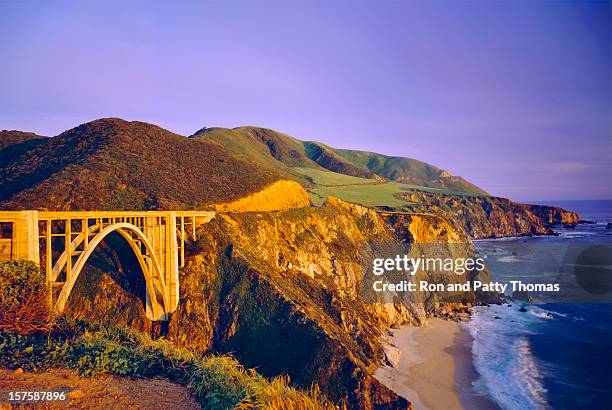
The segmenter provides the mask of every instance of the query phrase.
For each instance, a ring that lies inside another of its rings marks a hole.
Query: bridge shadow
[[[66,305],[66,312],[72,316],[87,319],[94,320],[117,327],[130,327],[145,332],[150,332],[153,324],[146,316],[146,282],[141,268],[133,251],[125,239],[117,233],[110,233],[96,248],[80,273]]]

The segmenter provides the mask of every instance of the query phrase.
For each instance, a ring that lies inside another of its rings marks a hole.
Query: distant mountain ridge
[[[291,169],[296,167],[322,169],[346,175],[376,180],[387,180],[427,187],[447,189],[452,191],[482,194],[487,194],[484,190],[458,176],[452,176],[449,172],[416,159],[388,156],[371,152],[332,148],[322,143],[313,141],[302,141],[282,133],[270,129],[255,127],[238,127],[233,129],[223,128],[204,128],[193,134],[191,138],[216,142],[240,153],[260,164],[298,177]]]
[[[449,177],[446,171],[414,159],[386,156],[369,152],[335,149],[319,142],[303,141],[273,130],[255,127],[221,128],[203,128],[188,139],[148,123],[110,118],[105,118],[83,124],[52,138],[22,131],[0,131],[0,206],[7,208],[37,207],[63,209],[118,209],[193,208],[237,199],[280,179],[295,179],[308,189],[315,184],[308,170],[358,177],[377,183],[389,181],[484,195],[483,190],[458,177]]]

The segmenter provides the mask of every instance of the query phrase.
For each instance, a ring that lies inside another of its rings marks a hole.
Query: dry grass
[[[50,330],[52,326],[52,317],[49,304],[45,295],[32,292],[28,292],[23,298],[23,302],[16,306],[10,305],[0,304],[0,330],[14,332],[20,334],[25,335],[37,332],[46,332]]]
[[[236,405],[235,409],[240,410],[262,409],[277,410],[307,410],[334,409],[338,408],[325,397],[321,393],[318,385],[313,384],[310,389],[301,391],[289,387],[290,381],[289,376],[280,376],[266,383],[257,383],[253,388],[253,394],[244,399]]]
[[[37,266],[27,261],[11,261],[0,264],[0,331],[7,331],[25,335],[42,331],[49,331],[52,326],[52,318],[51,307],[46,293],[45,280]]]

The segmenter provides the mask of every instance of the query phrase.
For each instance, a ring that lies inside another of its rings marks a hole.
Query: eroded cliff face
[[[476,251],[471,241],[464,232],[459,230],[445,218],[437,215],[397,213],[386,213],[382,212],[381,215],[392,228],[401,241],[410,244],[409,252],[413,256],[420,256],[459,259],[466,259],[476,256]],[[470,307],[478,304],[499,302],[498,297],[487,292],[467,292],[463,293],[451,292],[429,292],[412,294],[411,304],[416,308],[424,310],[423,318],[434,316],[457,320],[459,315],[468,311]],[[418,271],[415,280],[426,280],[431,283],[464,283],[468,280],[490,281],[490,276],[487,270],[480,271],[472,270],[457,274],[448,272],[443,274],[434,269],[433,271]]]
[[[461,236],[444,218],[412,216],[393,225],[371,209],[331,198],[322,206],[271,213],[243,213],[223,214],[201,228],[181,280],[181,302],[171,321],[169,336],[178,343],[200,350],[232,351],[247,366],[253,366],[266,375],[289,374],[292,380],[305,387],[316,381],[328,396],[337,401],[343,400],[352,408],[400,408],[407,404],[371,377],[377,367],[386,360],[379,340],[389,327],[423,323],[430,314],[450,315],[452,311],[464,310],[477,299],[473,294],[458,303],[440,308],[440,301],[433,299],[416,304],[391,303],[369,304],[363,301],[360,292],[364,271],[363,262],[370,243],[398,243],[403,240],[416,243],[463,241]],[[448,275],[447,281],[465,281],[467,276]]]
[[[310,206],[310,202],[308,194],[298,182],[292,180],[282,179],[271,184],[252,194],[228,203],[224,203],[212,205],[215,210],[226,212],[256,212],[279,211]]]
[[[407,408],[407,403],[370,376],[385,357],[379,339],[382,331],[393,323],[406,323],[417,320],[404,306],[391,306],[380,310],[360,302],[358,292],[362,272],[360,248],[368,240],[385,241],[395,240],[393,233],[381,218],[373,211],[332,199],[322,207],[298,209],[276,213],[238,213],[221,215],[200,230],[181,280],[181,303],[170,324],[169,337],[178,343],[203,351],[210,349],[232,352],[247,366],[257,367],[263,374],[270,376],[286,373],[295,382],[303,386],[316,382],[329,397],[337,401],[343,400],[352,408]]]
[[[476,239],[515,236],[545,235],[554,233],[550,225],[561,223],[576,223],[581,219],[577,213],[566,211],[560,208],[541,205],[530,205],[516,203],[504,198],[485,196],[452,195],[423,192],[413,192],[400,195],[402,198],[416,203],[422,212],[429,213],[442,216],[452,223],[460,233]]]
[[[547,224],[575,224],[580,221],[580,217],[578,213],[574,212],[567,211],[559,207],[548,206],[544,205],[524,205],[527,209],[536,215]]]
[[[409,404],[374,379],[371,375],[386,359],[381,340],[387,329],[405,324],[423,324],[429,315],[450,316],[477,302],[477,295],[469,295],[456,303],[445,303],[432,297],[417,304],[397,303],[364,303],[360,291],[364,272],[363,263],[369,244],[409,242],[415,244],[462,242],[465,238],[443,218],[434,216],[395,215],[386,219],[371,209],[330,198],[324,205],[276,212],[221,214],[198,230],[198,240],[187,245],[187,265],[180,272],[180,303],[170,322],[167,337],[177,344],[202,352],[210,351],[231,352],[247,367],[255,367],[266,376],[288,374],[293,382],[306,387],[315,381],[327,396],[338,402],[343,401],[351,408],[407,408]],[[98,305],[91,303],[71,304],[85,317],[92,308],[96,310],[96,316],[113,315],[116,303],[124,303],[132,291],[130,286],[95,286],[77,297],[97,301]],[[143,310],[131,309],[132,317],[120,317],[120,322],[141,327]],[[449,275],[446,281],[465,281],[467,276]],[[125,281],[111,276],[120,284]]]

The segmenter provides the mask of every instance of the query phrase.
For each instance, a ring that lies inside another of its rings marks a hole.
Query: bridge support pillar
[[[23,259],[31,261],[40,265],[39,247],[38,210],[29,210],[27,211],[19,211],[18,217],[14,220],[13,231],[14,242],[13,243],[13,259]]]
[[[179,286],[179,265],[177,236],[177,232],[176,228],[177,224],[175,212],[169,212],[166,218],[166,225],[165,258],[165,281],[168,292],[168,299],[169,309],[172,313],[178,307]]]
[[[157,217],[145,217],[144,220],[143,232],[145,236],[153,245],[155,248],[155,244],[154,237],[155,239],[156,221]],[[146,291],[145,309],[147,318],[148,318],[154,321],[159,320],[163,320],[166,318],[158,318],[154,317],[154,312],[153,303],[155,298]],[[146,261],[149,272],[154,272],[154,264],[153,259],[149,256]]]

